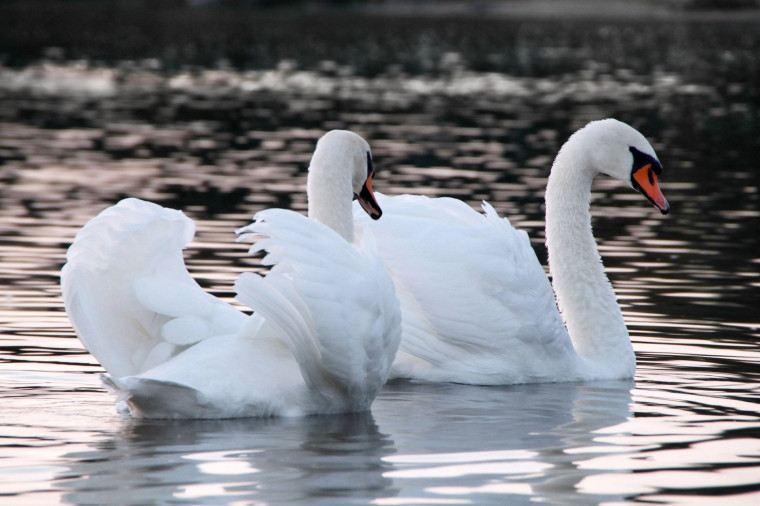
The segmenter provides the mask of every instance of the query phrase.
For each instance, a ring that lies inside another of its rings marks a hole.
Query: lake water
[[[672,504],[756,504],[760,502],[760,172],[760,27],[742,22],[706,23],[692,20],[628,25],[610,21],[508,23],[505,29],[495,20],[442,21],[411,29],[407,18],[381,19],[395,34],[386,47],[371,21],[361,17],[351,30],[366,30],[365,61],[337,35],[328,47],[304,46],[306,56],[293,50],[298,41],[265,36],[265,51],[235,52],[241,61],[167,69],[154,59],[123,63],[60,59],[76,45],[0,69],[0,428],[0,504],[138,504],[616,504],[633,501]],[[205,289],[229,301],[237,274],[258,267],[232,233],[261,208],[276,206],[305,210],[305,172],[316,139],[328,128],[348,128],[364,135],[372,146],[379,192],[456,196],[475,206],[484,198],[530,234],[539,258],[544,262],[542,198],[551,159],[570,133],[591,119],[613,116],[637,126],[653,143],[666,170],[660,182],[673,210],[664,218],[637,194],[605,178],[594,183],[594,231],[630,331],[639,364],[634,381],[489,387],[399,382],[386,385],[369,414],[285,419],[170,422],[129,420],[118,415],[98,376],[102,369],[77,341],[63,310],[57,276],[75,232],[90,218],[124,196],[135,196],[182,209],[199,224],[196,239],[185,252],[189,269]],[[315,41],[297,17],[277,21],[303,28],[306,41]]]

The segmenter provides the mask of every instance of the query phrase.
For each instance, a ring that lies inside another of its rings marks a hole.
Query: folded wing
[[[392,376],[430,380],[483,384],[501,384],[525,381],[535,371],[545,370],[545,362],[553,356],[565,358],[572,348],[554,300],[550,284],[531,247],[526,232],[514,229],[506,219],[500,218],[490,205],[484,203],[485,214],[478,213],[459,200],[408,195],[393,197],[375,194],[385,213],[382,220],[371,222],[355,210],[354,216],[360,233],[370,229],[376,238],[378,253],[392,275],[401,304],[403,337]],[[537,353],[543,357],[544,367],[531,368]]]

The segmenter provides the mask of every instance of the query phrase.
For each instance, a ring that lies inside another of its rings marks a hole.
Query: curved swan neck
[[[635,366],[635,360],[628,333],[615,294],[607,277],[593,236],[589,209],[591,184],[598,171],[595,167],[582,138],[569,139],[560,151],[553,165],[546,191],[546,240],[549,257],[549,265],[558,304],[576,350],[582,357],[609,364],[616,363],[624,367]]]
[[[352,173],[347,169],[345,161],[331,161],[328,156],[318,150],[314,155],[310,166],[307,181],[308,217],[326,225],[342,236],[347,242],[354,242],[353,227],[352,200],[353,196],[352,181]]]

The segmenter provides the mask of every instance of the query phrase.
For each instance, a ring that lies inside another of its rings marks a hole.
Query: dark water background
[[[37,8],[13,1],[0,7],[0,323],[0,500],[10,504],[187,502],[438,504],[547,502],[553,504],[648,501],[676,504],[752,504],[760,500],[760,316],[760,174],[760,16],[753,11],[725,14],[665,11],[583,17],[364,14],[350,10],[219,10],[95,8],[88,2]],[[196,239],[186,253],[187,266],[204,288],[228,300],[237,273],[258,267],[231,233],[260,209],[273,206],[305,210],[305,172],[316,138],[332,127],[353,129],[370,141],[378,173],[375,188],[387,194],[415,193],[456,196],[475,206],[484,198],[529,234],[543,262],[543,189],[552,159],[568,135],[589,120],[612,116],[636,126],[651,140],[666,170],[661,183],[673,213],[663,218],[638,195],[607,179],[594,183],[594,231],[631,333],[639,364],[635,382],[519,386],[496,388],[398,383],[387,386],[368,415],[303,419],[168,423],[123,421],[98,381],[99,366],[75,338],[61,305],[58,274],[73,235],[89,218],[126,195],[185,210],[199,224]]]

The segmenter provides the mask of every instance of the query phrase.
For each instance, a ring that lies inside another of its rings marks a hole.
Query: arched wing
[[[280,330],[298,363],[310,391],[331,399],[322,399],[334,405],[348,403],[359,409],[366,409],[386,379],[400,340],[400,312],[390,277],[375,255],[349,243],[328,227],[292,211],[271,209],[259,213],[252,224],[240,230],[243,238],[259,237],[250,251],[267,251],[263,263],[275,266],[265,278],[252,273],[243,274],[235,285],[239,299]]]
[[[234,332],[243,323],[245,316],[231,306],[206,293],[187,272],[181,251],[194,235],[194,224],[183,213],[130,197],[110,207],[88,222],[78,233],[67,254],[67,262],[61,273],[61,282],[66,311],[78,336],[85,346],[111,374],[117,377],[137,374],[166,361],[190,345],[210,336]]]

